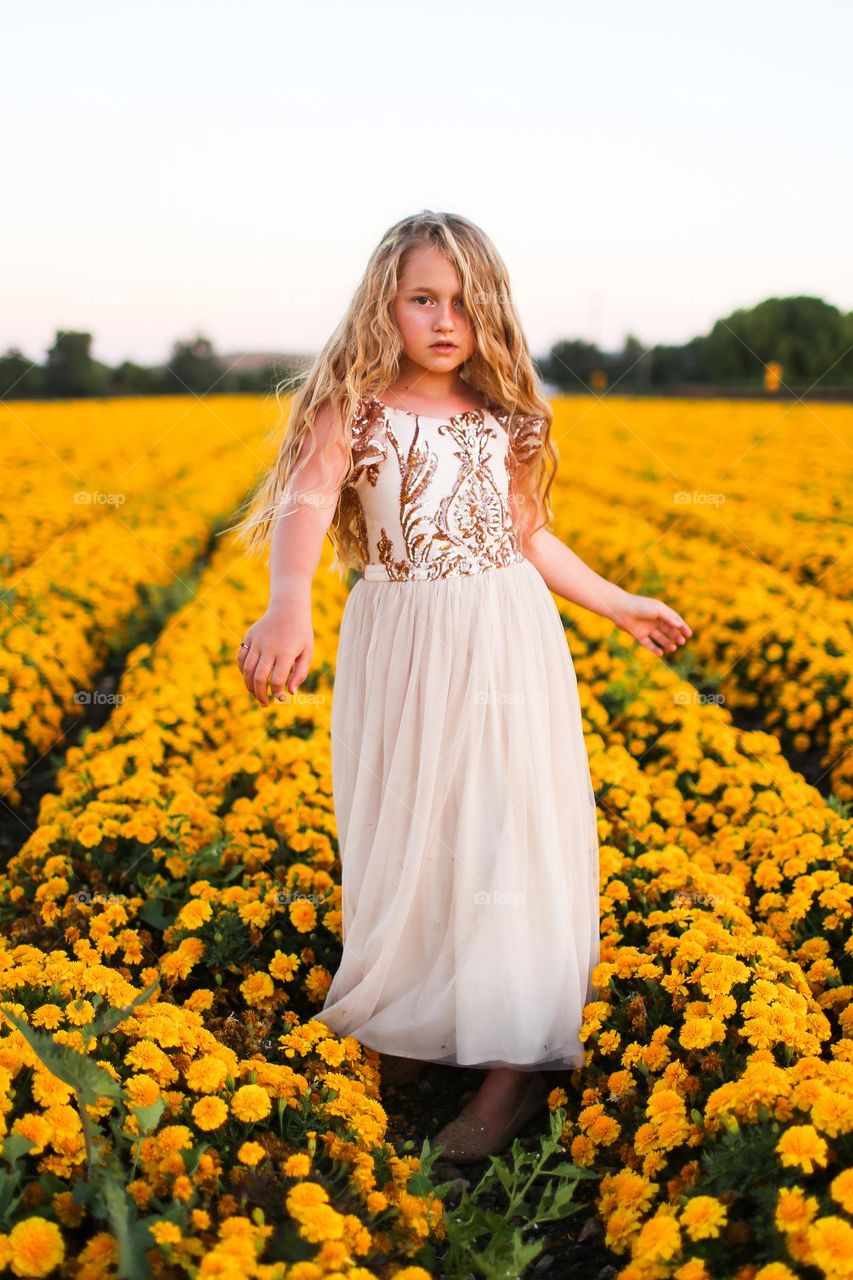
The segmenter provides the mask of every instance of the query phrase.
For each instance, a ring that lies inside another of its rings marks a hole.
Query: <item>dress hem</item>
[[[499,1068],[521,1071],[572,1071],[583,1067],[585,1063],[586,1053],[578,1059],[553,1058],[530,1062],[509,1062],[503,1059],[492,1059],[484,1061],[460,1062],[455,1054],[439,1058],[417,1055],[414,1060],[430,1065],[456,1067],[460,1069],[480,1069],[487,1070]],[[384,1048],[369,1044],[353,1033],[349,1033],[362,1047],[393,1057],[409,1057],[411,1052],[401,1053],[399,1048]]]

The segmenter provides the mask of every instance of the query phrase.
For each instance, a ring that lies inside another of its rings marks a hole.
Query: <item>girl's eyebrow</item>
[[[409,292],[419,292],[434,293],[439,292],[427,286],[409,286],[407,290]]]

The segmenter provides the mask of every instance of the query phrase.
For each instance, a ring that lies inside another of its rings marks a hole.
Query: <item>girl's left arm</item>
[[[692,630],[680,615],[660,599],[632,594],[595,572],[555,535],[544,527],[523,539],[523,553],[539,571],[549,589],[557,595],[603,616],[625,631],[656,655],[661,656],[664,648],[673,651],[692,634]]]

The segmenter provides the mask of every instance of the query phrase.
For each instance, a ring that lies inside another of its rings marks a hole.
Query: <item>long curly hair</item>
[[[336,553],[332,566],[343,577],[350,570],[363,571],[364,561],[357,534],[358,497],[349,483],[355,469],[352,448],[352,420],[361,402],[373,396],[380,397],[398,376],[403,344],[392,312],[407,252],[424,244],[438,247],[455,267],[461,282],[461,296],[475,336],[474,352],[458,369],[460,379],[480,394],[487,403],[504,409],[510,429],[517,415],[544,418],[543,445],[528,464],[519,466],[510,450],[508,456],[515,498],[526,512],[528,535],[552,520],[549,497],[559,457],[551,435],[552,411],[543,393],[512,297],[506,267],[491,240],[479,227],[461,215],[426,210],[399,220],[384,234],[372,254],[343,318],[307,372],[277,382],[274,392],[281,416],[274,433],[283,432],[277,460],[247,501],[248,515],[235,526],[238,540],[254,553],[268,547],[276,520],[298,508],[298,475],[319,447],[313,424],[320,407],[329,402],[334,426],[320,451],[321,467],[326,469],[333,443],[345,442],[349,459],[327,535]],[[281,396],[293,393],[286,407]]]

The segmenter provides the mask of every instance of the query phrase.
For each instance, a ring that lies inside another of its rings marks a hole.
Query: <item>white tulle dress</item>
[[[331,719],[333,788],[342,870],[343,954],[318,1018],[334,1032],[386,1053],[451,1065],[554,1070],[582,1065],[585,1051],[579,1037],[583,1005],[598,995],[590,976],[599,959],[599,881],[596,812],[573,664],[556,605],[539,571],[519,551],[508,504],[510,449],[524,462],[541,443],[542,420],[483,409],[443,419],[412,413],[370,398],[360,404],[353,425],[360,535],[367,567],[346,598],[340,630]]]

